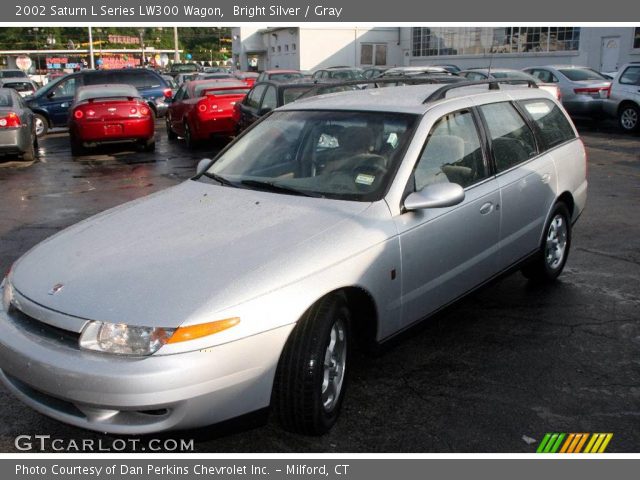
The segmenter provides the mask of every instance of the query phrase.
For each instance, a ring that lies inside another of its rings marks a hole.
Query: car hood
[[[50,309],[80,318],[136,325],[176,327],[205,304],[216,310],[231,306],[308,274],[310,269],[323,268],[318,263],[318,255],[304,253],[327,248],[327,233],[340,229],[344,236],[353,225],[360,225],[359,216],[372,204],[293,196],[219,186],[197,181],[187,181],[180,185],[107,211],[64,230],[33,248],[14,265],[12,276],[13,287],[27,298]],[[52,286],[62,284],[63,288],[52,295]],[[361,250],[367,245],[350,245],[352,249]],[[334,255],[345,253],[333,248]]]

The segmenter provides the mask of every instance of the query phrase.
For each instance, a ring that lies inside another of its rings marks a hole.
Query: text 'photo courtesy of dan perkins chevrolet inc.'
[[[253,0],[118,0],[19,0],[0,12],[0,479],[239,478],[365,480],[444,478],[631,478],[640,461],[640,189],[640,4],[611,0],[606,9],[590,0],[578,7],[568,2],[492,0],[436,4],[399,0]]]

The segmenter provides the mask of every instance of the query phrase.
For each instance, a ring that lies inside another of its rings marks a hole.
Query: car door
[[[244,100],[240,105],[240,128],[243,130],[247,128],[258,119],[258,113],[262,98],[266,88],[266,84],[259,84],[252,89]]]
[[[488,135],[500,193],[501,214],[499,267],[504,270],[538,249],[541,234],[549,209],[555,198],[556,171],[551,155],[542,152],[529,122],[512,102],[505,101],[480,105],[479,110],[485,123]]]
[[[45,102],[43,106],[49,113],[50,121],[53,127],[58,127],[66,126],[68,121],[68,112],[76,91],[81,84],[81,77],[78,75],[63,80],[59,83],[45,95]]]
[[[408,191],[417,191],[431,183],[452,182],[460,184],[465,190],[465,198],[462,203],[451,207],[418,210],[404,213],[395,219],[400,238],[402,265],[402,279],[403,327],[411,324],[456,299],[494,275],[497,270],[496,254],[499,240],[500,213],[499,208],[499,189],[496,179],[491,175],[483,142],[477,115],[472,109],[463,109],[446,115],[437,120],[430,132],[409,184]]]
[[[187,86],[183,84],[178,90],[175,95],[170,105],[167,113],[171,128],[175,133],[179,134],[183,133],[182,131],[181,112],[183,107],[182,105]]]

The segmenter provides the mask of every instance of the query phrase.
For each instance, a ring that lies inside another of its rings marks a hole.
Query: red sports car
[[[150,151],[155,150],[154,121],[153,113],[146,102],[140,95],[135,87],[123,84],[107,84],[81,87],[77,89],[70,112],[69,121],[69,132],[72,154],[76,155],[82,153],[86,147],[100,144],[126,142],[135,142],[141,150]]]
[[[244,83],[234,80],[230,81],[226,80],[210,80],[192,81],[182,86],[173,99],[169,107],[166,117],[166,127],[169,140],[173,140],[180,136],[184,138],[188,148],[192,148],[197,141],[208,139],[214,136],[233,136],[236,131],[236,122],[233,116],[235,103],[242,101],[250,88]]]

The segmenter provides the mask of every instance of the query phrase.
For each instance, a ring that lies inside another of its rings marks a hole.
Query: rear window
[[[245,95],[249,89],[244,88],[230,89],[212,89],[210,86],[208,91],[203,91],[207,89],[195,89],[198,94],[197,96],[210,95],[222,96],[229,95]]]
[[[607,79],[603,76],[597,72],[593,70],[584,68],[573,68],[571,69],[559,69],[560,72],[572,81],[599,80],[607,81]]]
[[[85,78],[85,85],[111,84],[125,84],[130,85],[140,90],[160,87],[164,85],[164,81],[158,76],[151,72],[143,70],[137,71],[111,71],[88,75]]]
[[[30,91],[34,91],[34,87],[33,86],[30,82],[12,82],[8,83],[4,83],[4,87],[13,89],[20,92]]]
[[[514,71],[503,72],[495,71],[491,73],[494,78],[499,79],[505,79],[528,80],[535,80],[535,78],[524,72]]]
[[[139,98],[139,94],[136,89],[128,85],[105,85],[104,87],[98,88],[83,89],[78,92],[77,99],[78,102],[91,99],[106,98],[125,98],[132,97]]]
[[[13,105],[13,99],[11,93],[7,92],[0,92],[0,108],[3,107],[12,107]]]
[[[519,102],[538,127],[540,132],[541,137],[546,147],[550,148],[575,138],[575,133],[569,122],[558,106],[549,100],[540,99]]]
[[[0,78],[27,78],[27,77],[26,73],[20,70],[0,70]]]
[[[286,73],[274,73],[270,74],[270,79],[272,80],[281,81],[301,78],[304,76],[300,73],[290,72]]]

